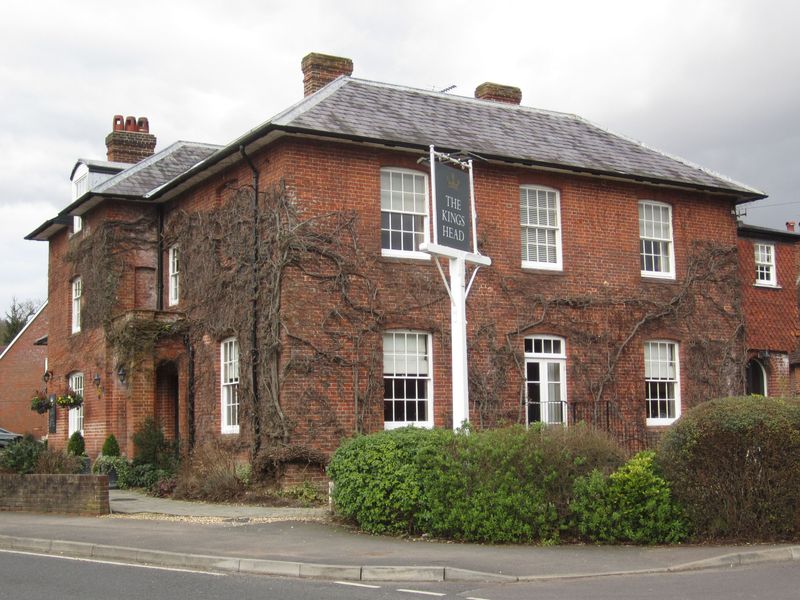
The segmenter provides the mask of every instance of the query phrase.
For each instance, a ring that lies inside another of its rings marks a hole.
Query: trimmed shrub
[[[117,470],[118,477],[117,484],[120,489],[135,488],[144,488],[148,490],[152,489],[162,480],[171,478],[173,474],[171,471],[158,468],[150,464],[130,464],[126,462],[124,464],[120,464]]]
[[[70,437],[68,441],[67,448],[67,453],[68,453],[74,456],[83,456],[85,453],[85,444],[84,439],[80,431],[75,431]]]
[[[152,417],[147,417],[142,424],[134,433],[132,437],[135,449],[133,461],[134,465],[150,465],[157,469],[168,470],[174,469],[175,463],[175,453],[173,447],[166,439],[163,431],[156,423]]]
[[[63,451],[44,448],[39,455],[33,472],[43,474],[76,474],[81,473],[83,466],[83,460],[78,456]]]
[[[108,435],[104,442],[100,453],[104,456],[113,457],[120,457],[120,448],[116,438],[113,433]]]
[[[675,497],[685,506],[693,529],[698,537],[714,539],[764,540],[787,539],[800,534],[800,504],[796,501],[800,494],[800,404],[794,401],[753,396],[712,400],[687,411],[665,435],[658,449],[657,462],[666,479],[670,482]]]
[[[26,434],[22,439],[7,446],[0,454],[0,469],[7,472],[22,474],[30,474],[35,470],[39,456],[43,451],[46,445],[36,440],[31,434]]]
[[[654,463],[655,452],[647,451],[638,454],[617,470],[607,477],[596,469],[587,477],[578,478],[575,483],[575,499],[571,505],[579,533],[593,541],[608,542],[631,542],[639,544],[676,543],[684,540],[688,534],[688,524],[682,508],[673,500],[668,483],[656,471]]]
[[[335,483],[334,499],[338,513],[356,521],[363,529],[375,533],[424,533],[461,540],[497,542],[553,541],[559,539],[568,515],[575,478],[589,473],[595,468],[609,470],[622,462],[622,453],[608,438],[583,427],[568,430],[560,427],[513,427],[465,434],[449,431],[406,428],[355,438],[344,444],[333,456],[328,472]]]

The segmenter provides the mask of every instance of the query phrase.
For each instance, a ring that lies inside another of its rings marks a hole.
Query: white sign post
[[[432,145],[430,151],[434,242],[421,244],[420,249],[429,253],[433,256],[451,300],[452,401],[453,429],[457,429],[469,421],[469,402],[466,321],[466,299],[479,267],[491,265],[491,259],[477,252],[476,218],[471,160],[463,161],[435,151]],[[449,284],[439,261],[440,256],[447,257],[449,261]],[[466,262],[476,264],[468,285],[466,281]]]

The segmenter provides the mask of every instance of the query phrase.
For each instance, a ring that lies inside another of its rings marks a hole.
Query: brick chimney
[[[130,116],[125,118],[121,115],[115,115],[113,121],[112,132],[108,134],[105,141],[107,148],[107,159],[114,162],[135,163],[154,154],[156,143],[156,137],[149,133],[149,123],[146,117],[137,118]]]
[[[353,64],[352,59],[316,53],[310,53],[301,60],[301,67],[303,74],[304,96],[309,96],[337,78],[342,75],[350,76],[353,71]]]
[[[785,224],[788,232],[795,232],[796,221],[787,221]]]
[[[475,90],[475,98],[485,100],[519,105],[521,102],[522,94],[520,88],[490,82],[486,82],[479,85]]]

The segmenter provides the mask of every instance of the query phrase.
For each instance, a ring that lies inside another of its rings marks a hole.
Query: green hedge
[[[673,500],[669,484],[658,472],[654,464],[655,452],[647,451],[638,454],[608,477],[595,470],[587,477],[577,479],[575,487],[575,499],[572,506],[578,532],[593,541],[610,543],[617,542],[630,542],[640,544],[671,543],[681,542],[687,538],[689,527],[683,508]]]
[[[374,533],[421,533],[467,541],[506,542],[555,541],[567,530],[575,480],[597,469],[608,473],[622,462],[622,451],[605,436],[580,426],[571,428],[516,427],[463,434],[450,431],[407,428],[359,437],[346,442],[333,456],[328,472],[334,483],[334,502],[340,514],[355,521],[362,529]]]
[[[667,480],[671,483],[674,495],[687,509],[687,513],[696,535],[701,538],[752,540],[791,539],[800,533],[800,405],[795,401],[751,396],[713,400],[687,411],[665,435],[657,451],[657,461]]]

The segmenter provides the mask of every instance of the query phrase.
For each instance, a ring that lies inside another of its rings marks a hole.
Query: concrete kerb
[[[800,559],[800,546],[795,546],[734,553],[668,567],[638,570],[555,574],[528,576],[515,576],[449,567],[419,566],[365,566],[339,565],[190,554],[79,542],[0,535],[0,548],[13,550],[135,563],[216,571],[308,578],[349,580],[356,581],[441,581],[492,582],[537,581],[677,572],[730,567],[767,562],[782,562]]]

